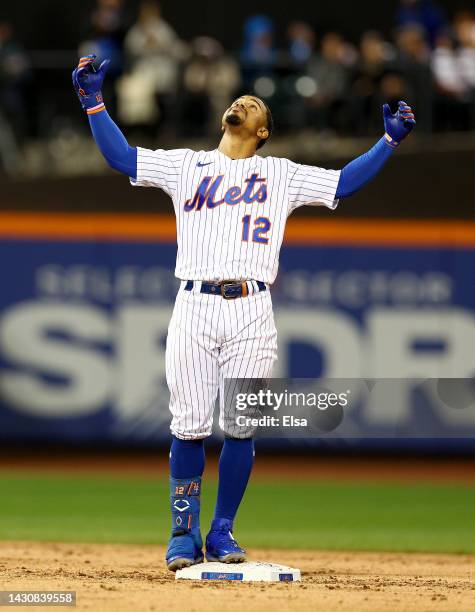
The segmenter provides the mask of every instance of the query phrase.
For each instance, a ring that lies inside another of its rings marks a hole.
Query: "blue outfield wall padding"
[[[164,353],[167,330],[179,282],[173,277],[176,244],[35,240],[0,240],[0,441],[14,441],[144,445],[169,444],[168,390],[166,385]],[[272,291],[280,354],[273,374],[277,377],[341,377],[350,378],[473,377],[475,370],[475,332],[474,249],[464,248],[407,248],[312,246],[288,246],[282,248],[280,273]],[[355,423],[355,437],[350,441],[301,440],[262,440],[263,447],[281,448],[366,449],[447,451],[474,448],[475,422],[471,412],[454,411],[454,422],[447,424],[449,434],[433,440],[381,440],[365,438],[375,416],[369,413]],[[426,416],[440,427],[438,411],[429,405]],[[452,434],[454,423],[466,433],[459,443]],[[410,401],[400,408],[403,417],[415,408]]]

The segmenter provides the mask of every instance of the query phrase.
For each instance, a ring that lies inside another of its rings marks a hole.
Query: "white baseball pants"
[[[271,377],[272,368],[277,356],[277,334],[274,322],[270,290],[256,291],[245,297],[228,300],[220,296],[200,293],[200,282],[195,282],[192,291],[183,290],[186,283],[182,281],[177,297],[168,331],[166,350],[166,376],[171,395],[170,410],[172,414],[171,433],[181,439],[200,439],[208,436],[212,433],[213,412],[219,390],[220,398],[220,426],[229,436],[234,434],[225,430],[223,410],[224,379],[265,379]]]

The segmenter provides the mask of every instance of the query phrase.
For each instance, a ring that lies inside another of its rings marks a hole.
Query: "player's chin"
[[[228,113],[225,118],[225,121],[228,125],[237,126],[242,124],[244,120],[245,119],[238,114],[236,113]]]

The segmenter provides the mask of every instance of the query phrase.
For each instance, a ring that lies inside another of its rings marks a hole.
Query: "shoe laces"
[[[240,548],[238,544],[234,538],[231,530],[230,530],[224,526],[220,526],[216,531],[218,532],[220,540],[225,541],[228,546],[230,545],[234,548]]]

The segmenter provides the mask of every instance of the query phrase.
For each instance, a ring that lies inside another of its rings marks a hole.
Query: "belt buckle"
[[[231,299],[235,299],[242,296],[238,295],[240,294],[232,295],[226,295],[226,288],[232,286],[241,286],[242,289],[242,283],[222,283],[220,287],[221,287],[221,296],[225,299],[229,300]]]

